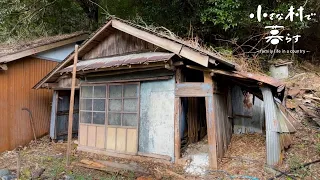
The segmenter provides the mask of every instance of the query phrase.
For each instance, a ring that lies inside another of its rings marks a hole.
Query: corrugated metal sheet
[[[105,68],[119,66],[138,64],[142,64],[147,63],[156,62],[169,60],[173,55],[174,57],[174,53],[154,52],[149,52],[145,53],[131,54],[121,56],[117,56],[102,58],[90,60],[82,61],[77,64],[77,71],[84,71],[88,70]],[[73,65],[71,65],[60,71],[58,72],[71,72],[73,67]]]
[[[276,107],[272,93],[270,89],[268,88],[261,88],[262,94],[263,94],[265,110],[266,130],[266,139],[267,159],[267,164],[270,165],[275,165],[281,162],[281,155],[280,138],[280,134],[277,132],[280,132],[280,127],[279,122],[277,119],[276,111]]]
[[[280,92],[284,90],[285,86],[284,82],[281,81],[272,77],[264,75],[257,74],[246,72],[242,72],[236,71],[236,73],[248,78],[251,79],[270,85],[274,87],[278,87],[277,92]]]
[[[56,62],[42,60],[36,58],[29,57],[8,63],[8,71],[0,71],[0,112],[1,116],[0,121],[0,152],[14,148],[20,145],[27,144],[33,137],[29,116],[27,111],[22,111],[22,108],[28,108],[32,113],[34,119],[36,134],[38,137],[48,133],[50,120],[50,105],[52,97],[52,91],[44,89],[42,90],[37,90],[31,89],[34,84],[38,82],[41,78],[53,69],[57,64]]]
[[[234,126],[233,131],[235,134],[252,133],[262,133],[262,128],[264,121],[264,109],[263,102],[259,99],[255,97],[253,98],[252,94],[249,94],[247,91],[245,94],[239,86],[234,86],[232,89],[232,98],[233,116]]]

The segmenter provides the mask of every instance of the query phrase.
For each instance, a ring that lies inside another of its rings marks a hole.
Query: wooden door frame
[[[211,169],[218,169],[218,160],[216,148],[217,148],[216,136],[216,132],[215,128],[216,128],[215,117],[213,103],[213,92],[214,86],[212,78],[209,72],[204,72],[204,83],[185,82],[181,83],[181,69],[177,69],[176,74],[175,94],[174,105],[174,143],[174,154],[175,158],[174,159],[175,163],[178,163],[181,156],[181,150],[180,127],[181,102],[181,97],[205,97],[206,107],[207,131],[208,136],[209,156],[209,165]]]

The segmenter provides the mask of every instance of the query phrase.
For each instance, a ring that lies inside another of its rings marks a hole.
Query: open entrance
[[[54,92],[52,104],[50,132],[50,138],[57,141],[58,140],[67,140],[68,130],[69,109],[70,107],[70,99],[71,91],[69,90],[55,90]],[[79,90],[75,90],[74,110],[73,115],[73,126],[72,130],[73,134],[74,137],[78,136],[79,118]]]
[[[205,98],[203,97],[189,97],[187,98],[183,98],[182,102],[182,106],[185,107],[185,120],[181,123],[184,123],[182,129],[183,133],[181,137],[182,138],[181,145],[182,154],[185,151],[183,151],[189,144],[196,143],[203,139],[207,134],[206,112],[205,109]]]
[[[188,145],[196,143],[203,139],[207,134],[206,116],[205,97],[182,97],[181,99],[182,111],[180,136],[181,138],[181,150],[182,156],[186,151]],[[184,78],[185,82],[204,82],[203,72],[191,69],[183,69]]]
[[[209,149],[208,145],[207,128],[206,116],[205,101],[205,97],[188,97],[186,98],[182,98],[182,106],[185,107],[185,120],[181,121],[184,125],[181,130],[183,130],[183,134],[181,136],[181,154],[182,158],[191,159],[206,159],[205,164],[197,164],[200,166],[204,165],[208,165],[208,157]]]
[[[188,159],[192,160],[195,159],[199,160],[200,159],[204,159],[205,164],[195,164],[201,166],[209,166],[208,160],[209,148],[208,143],[207,128],[206,105],[205,97],[181,97],[181,106],[180,129],[181,148],[180,150],[182,159]],[[204,76],[202,71],[195,70],[186,68],[182,70],[183,77],[182,80],[183,82],[198,83],[204,83]],[[190,163],[196,163],[198,162],[192,161]]]

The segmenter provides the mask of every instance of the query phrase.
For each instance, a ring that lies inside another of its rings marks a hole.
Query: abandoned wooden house
[[[81,43],[88,35],[79,32],[75,33],[43,38],[23,43],[9,45],[5,44],[0,44],[0,112],[1,116],[0,121],[0,152],[7,150],[11,150],[21,145],[25,145],[35,138],[48,133],[50,121],[50,113],[52,94],[52,90],[45,89],[37,91],[32,88],[34,84],[38,82],[41,78],[49,72],[62,60],[73,51],[74,47],[77,42]],[[33,123],[29,122],[32,117]]]
[[[236,64],[228,61],[216,54],[191,45],[177,38],[165,35],[117,18],[112,18],[80,46],[78,55],[79,61],[76,66],[77,88],[77,97],[80,103],[79,116],[79,141],[78,150],[130,158],[147,156],[178,163],[184,159],[181,155],[182,141],[193,143],[206,136],[208,137],[208,160],[211,168],[217,168],[219,160],[227,150],[233,132],[240,133],[252,132],[266,133],[267,159],[268,164],[276,164],[281,162],[281,153],[284,146],[288,144],[289,132],[295,131],[291,121],[280,103],[285,89],[282,83],[270,77],[244,72],[239,69]],[[71,54],[39,82],[34,87],[35,89],[44,88],[51,88],[57,92],[70,90],[70,82],[75,54]],[[255,123],[246,123],[244,119],[251,118],[244,115],[234,114],[233,110],[238,105],[252,107],[253,98],[258,98],[264,101],[261,106],[263,115],[256,118]],[[53,99],[54,106],[53,115],[60,108],[57,100]],[[252,99],[248,101],[239,100],[243,97]],[[55,117],[52,121],[59,123]],[[279,102],[275,103],[275,97]]]

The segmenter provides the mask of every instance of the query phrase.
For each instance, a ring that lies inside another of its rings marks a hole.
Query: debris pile
[[[220,163],[221,169],[222,169],[233,175],[248,175],[256,177],[263,179],[267,176],[267,177],[271,175],[267,174],[264,170],[266,159],[265,135],[256,133],[252,134],[243,134],[239,135],[237,134],[233,134],[230,145],[224,157]]]
[[[287,83],[288,89],[286,93],[285,100],[285,106],[294,113],[296,119],[303,123],[307,123],[312,126],[318,129],[320,128],[320,76],[314,73],[315,74],[306,73],[302,73],[302,75],[298,74],[289,79]],[[307,122],[303,122],[304,119],[310,120]]]

